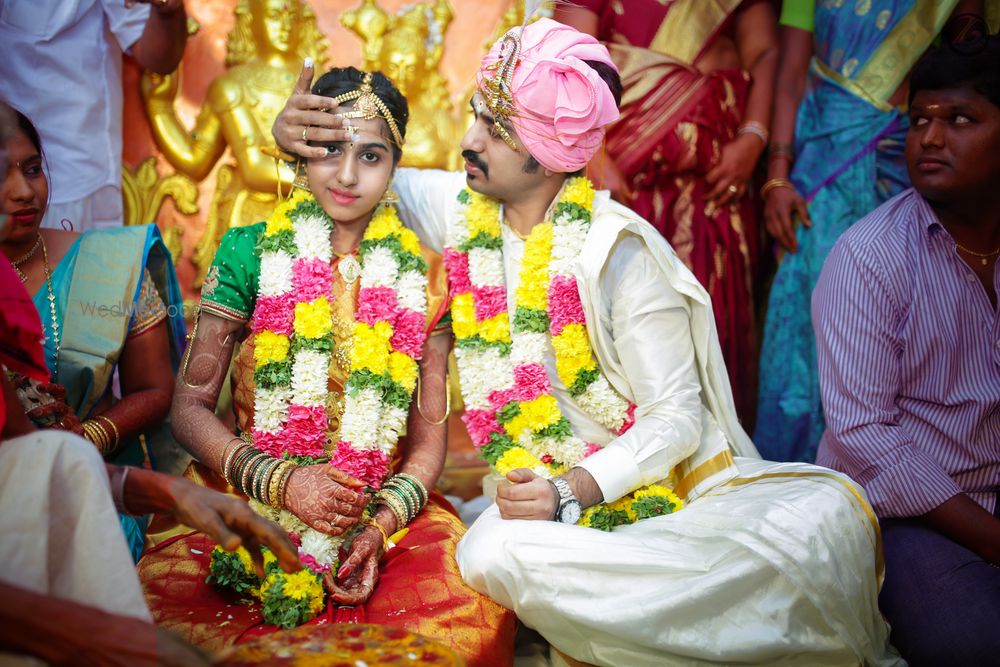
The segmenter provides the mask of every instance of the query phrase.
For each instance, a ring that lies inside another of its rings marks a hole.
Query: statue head
[[[310,6],[301,0],[238,0],[235,10],[236,23],[228,37],[226,63],[228,67],[244,63],[256,56],[282,55],[300,59],[311,57],[318,64],[325,62],[326,43],[316,24],[315,15]]]
[[[414,97],[419,93],[426,78],[426,50],[423,43],[426,38],[426,29],[422,32],[404,24],[386,33],[380,58],[380,66],[385,75],[395,83],[405,96]]]

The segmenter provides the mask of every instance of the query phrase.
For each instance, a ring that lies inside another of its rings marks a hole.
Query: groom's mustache
[[[484,175],[488,177],[489,168],[484,161],[480,158],[478,154],[470,150],[466,150],[462,152],[462,157],[468,161],[471,164],[482,171]]]

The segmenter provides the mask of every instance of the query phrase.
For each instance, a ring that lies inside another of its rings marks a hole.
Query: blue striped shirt
[[[1000,485],[1000,316],[975,274],[956,252],[956,244],[923,197],[911,189],[895,197],[851,227],[831,250],[812,298],[821,391],[827,427],[819,448],[818,463],[847,473],[864,487],[879,517],[922,516],[961,492],[992,512]],[[994,285],[1000,293],[1000,264],[994,266]]]

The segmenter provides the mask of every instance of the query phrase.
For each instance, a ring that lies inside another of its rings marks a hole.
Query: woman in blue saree
[[[754,440],[765,459],[813,462],[825,426],[820,398],[814,336],[810,313],[811,295],[826,257],[843,230],[910,185],[902,150],[908,123],[904,105],[908,71],[953,14],[982,10],[982,3],[949,0],[785,0],[782,15],[782,54],[776,99],[767,182],[763,189],[767,229],[784,250],[770,293],[761,354],[758,408]]]
[[[108,461],[126,465],[144,465],[149,461],[143,437],[158,428],[168,414],[177,364],[184,338],[184,322],[179,289],[171,259],[154,224],[80,233],[40,228],[49,194],[38,133],[27,118],[18,113],[18,131],[5,144],[11,162],[0,190],[0,211],[10,216],[5,237],[0,240],[0,250],[10,259],[33,299],[43,324],[45,354],[52,381],[65,388],[65,401],[79,418],[66,425],[95,444]],[[122,526],[134,558],[138,559],[144,542],[145,518],[121,515]],[[45,387],[24,387],[22,401],[35,398],[44,403]]]

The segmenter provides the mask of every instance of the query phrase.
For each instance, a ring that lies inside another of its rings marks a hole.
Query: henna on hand
[[[285,507],[307,524],[321,532],[335,536],[340,535],[356,525],[369,501],[368,495],[351,489],[333,480],[328,470],[330,464],[319,464],[300,467],[291,473],[285,492]]]
[[[336,578],[329,572],[324,577],[324,582],[333,600],[340,604],[354,606],[362,604],[370,598],[378,581],[379,573],[378,569],[382,546],[382,534],[373,526],[367,526],[352,542],[351,550],[337,574]]]

